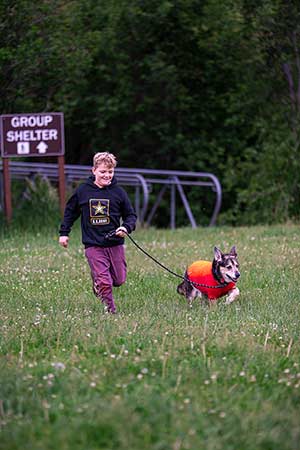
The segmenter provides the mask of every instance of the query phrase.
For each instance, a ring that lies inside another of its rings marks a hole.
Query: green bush
[[[23,183],[12,183],[12,190],[13,217],[11,225],[13,227],[21,228],[23,230],[38,230],[44,227],[56,227],[56,229],[60,219],[59,210],[59,202],[57,190],[50,182],[47,178],[36,175],[34,178],[25,178],[25,187]],[[5,219],[2,213],[1,222],[4,224]]]
[[[244,158],[237,163],[232,172],[227,173],[226,185],[237,183],[231,187],[232,191],[236,191],[236,200],[226,213],[220,218],[220,222],[252,225],[260,223],[262,224],[283,223],[289,220],[299,220],[300,216],[299,206],[300,198],[300,176],[299,145],[290,133],[290,135],[282,127],[272,132],[272,136],[268,135],[274,124],[268,132],[263,133],[260,147],[254,148],[248,148],[244,154]]]

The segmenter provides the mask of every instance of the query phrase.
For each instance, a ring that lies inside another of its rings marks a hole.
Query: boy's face
[[[110,185],[114,174],[114,167],[107,166],[107,164],[103,163],[102,163],[97,166],[92,168],[92,173],[94,174],[95,178],[95,184],[100,187],[104,187]]]

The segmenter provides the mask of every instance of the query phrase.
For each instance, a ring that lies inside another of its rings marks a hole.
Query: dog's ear
[[[222,254],[221,250],[216,247],[214,247],[214,257],[216,261],[221,262],[222,260],[222,258],[223,254]]]
[[[233,257],[237,257],[237,253],[236,248],[237,247],[233,246],[230,251],[230,255],[235,256]]]

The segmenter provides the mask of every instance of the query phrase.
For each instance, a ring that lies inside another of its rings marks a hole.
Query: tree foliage
[[[149,167],[213,172],[220,178],[224,192],[222,221],[233,223],[273,222],[299,216],[299,131],[300,95],[300,7],[295,0],[151,0],[146,2],[138,0],[43,0],[34,3],[28,0],[0,0],[1,23],[0,28],[0,107],[2,113],[61,111],[65,114],[67,163],[90,164],[93,152],[107,150],[115,151],[122,167]]]

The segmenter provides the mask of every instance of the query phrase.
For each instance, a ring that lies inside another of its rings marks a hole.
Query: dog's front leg
[[[238,288],[236,287],[230,291],[229,290],[229,294],[225,302],[225,305],[229,305],[230,304],[239,296],[239,292],[240,292]]]

